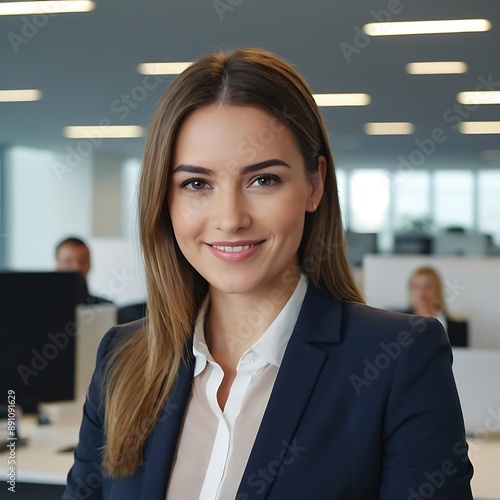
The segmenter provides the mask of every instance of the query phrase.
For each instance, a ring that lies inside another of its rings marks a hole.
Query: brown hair
[[[444,294],[444,290],[442,280],[438,272],[433,268],[428,266],[418,268],[413,272],[409,280],[408,285],[409,289],[410,289],[415,278],[419,276],[425,276],[431,279],[435,288],[437,292],[437,297],[434,299],[433,304],[436,308],[436,310],[446,312],[446,303]]]
[[[68,237],[58,243],[55,249],[55,255],[56,259],[57,259],[60,249],[64,246],[68,245],[84,247],[89,251],[88,247],[84,241],[76,237]]]
[[[230,53],[224,52],[207,55],[198,60],[175,79],[158,104],[151,123],[144,154],[139,191],[139,215],[140,239],[144,256],[148,296],[148,316],[144,327],[123,341],[108,362],[104,379],[105,391],[105,430],[106,442],[103,465],[110,476],[118,478],[132,474],[141,463],[144,442],[155,424],[173,386],[202,300],[208,290],[208,284],[186,260],[176,243],[169,215],[167,198],[172,152],[177,132],[183,119],[194,110],[216,104],[258,107],[273,115],[291,131],[301,150],[307,171],[316,172],[318,155],[325,155],[327,162],[324,196],[315,213],[306,215],[303,237],[298,251],[299,261],[311,284],[339,299],[362,303],[363,299],[353,280],[346,255],[333,158],[323,120],[306,81],[289,64],[272,53],[252,48],[242,48]]]

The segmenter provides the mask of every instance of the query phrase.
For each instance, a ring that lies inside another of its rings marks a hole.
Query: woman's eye
[[[192,179],[181,184],[181,188],[184,188],[188,190],[196,191],[200,191],[209,187],[207,183],[207,182],[204,181],[200,179]]]
[[[269,187],[274,185],[280,183],[280,179],[277,176],[269,174],[265,174],[258,177],[253,180],[252,185],[256,184],[260,187]]]

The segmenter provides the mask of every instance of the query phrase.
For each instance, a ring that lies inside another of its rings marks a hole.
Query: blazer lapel
[[[187,354],[188,365],[182,363],[179,372],[177,383],[173,391],[169,397],[156,425],[147,442],[144,454],[144,460],[145,466],[143,479],[142,500],[164,500],[166,496],[166,491],[178,439],[188,399],[191,391],[193,377],[194,357],[191,352]]]
[[[338,342],[341,337],[341,303],[323,294],[309,285],[300,314],[284,355],[274,386],[238,490],[237,499],[265,498],[274,480],[284,458],[296,448],[300,450],[301,443],[295,443],[293,438],[327,357],[327,353],[310,344],[317,342]],[[263,469],[267,474],[259,474]]]

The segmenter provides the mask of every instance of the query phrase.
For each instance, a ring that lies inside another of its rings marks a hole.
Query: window
[[[434,185],[434,196],[435,200],[434,211],[434,220],[437,228],[442,229],[453,226],[460,227],[470,231],[473,227],[473,210],[474,180],[472,171],[445,170],[435,172]]]
[[[386,228],[388,221],[387,219],[390,193],[389,186],[389,178],[387,170],[367,169],[358,169],[353,171],[350,180],[350,229],[356,232],[380,232]]]
[[[393,189],[394,211],[394,229],[398,231],[405,231],[424,232],[428,229],[427,225],[430,215],[430,174],[426,171],[413,171],[408,176],[402,177],[395,176],[392,185]]]
[[[495,238],[497,244],[500,243],[500,171],[485,171],[478,172],[478,210],[479,232],[492,234]]]

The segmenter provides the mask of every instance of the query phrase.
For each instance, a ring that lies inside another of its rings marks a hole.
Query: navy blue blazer
[[[468,458],[462,414],[451,368],[452,354],[446,334],[437,320],[379,310],[363,305],[338,301],[309,285],[300,314],[289,342],[236,496],[238,500],[258,499],[371,500],[428,499],[464,500],[472,499],[470,484],[473,468]],[[179,371],[177,384],[145,445],[143,463],[131,477],[113,480],[100,473],[103,439],[103,412],[101,402],[101,369],[103,361],[121,340],[139,327],[137,322],[113,328],[105,336],[98,351],[96,368],[86,401],[74,466],[69,473],[64,499],[164,500],[185,410],[193,379],[193,356]]]

